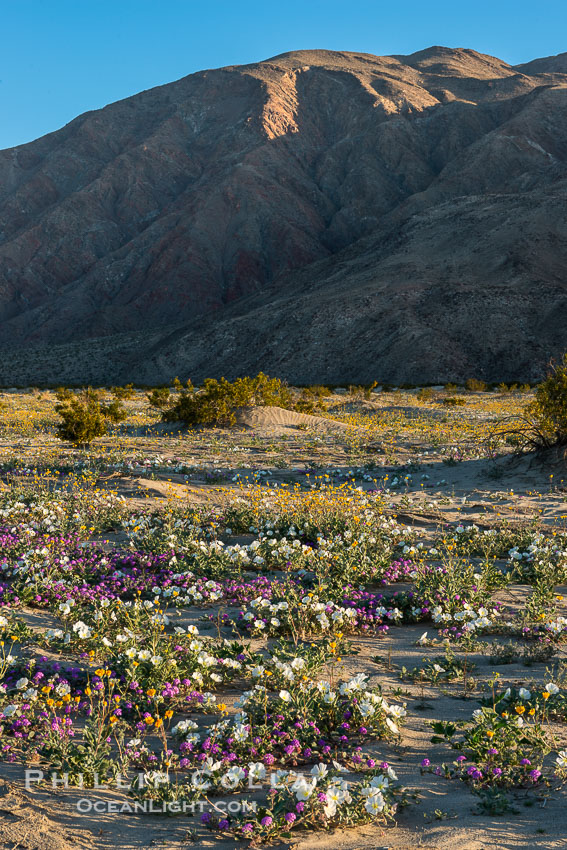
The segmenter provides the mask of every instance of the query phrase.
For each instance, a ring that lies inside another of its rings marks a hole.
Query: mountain
[[[62,129],[31,143],[0,152],[0,380],[3,384],[51,381],[164,381],[174,377],[234,376],[262,369],[297,382],[394,381],[433,382],[468,377],[534,380],[567,345],[567,53],[515,66],[471,50],[434,47],[412,54],[385,57],[318,50],[287,53],[256,64],[204,71],[78,117]]]

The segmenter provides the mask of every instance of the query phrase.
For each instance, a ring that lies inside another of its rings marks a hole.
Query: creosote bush
[[[170,403],[170,391],[168,387],[159,387],[151,390],[147,395],[150,406],[164,411]]]
[[[189,425],[199,425],[220,426],[235,424],[235,413],[238,408],[253,405],[276,406],[292,409],[293,403],[291,392],[281,380],[259,373],[255,378],[247,377],[237,379],[231,383],[223,377],[219,380],[210,378],[205,380],[202,388],[196,389],[189,381],[187,387],[182,389],[173,404],[163,410],[162,417],[164,421],[181,421]]]
[[[497,430],[492,436],[503,440],[510,445],[516,445],[519,451],[538,450],[567,447],[567,353],[565,353],[560,363],[551,365],[549,373],[542,383],[537,386],[534,399],[524,407],[520,414],[515,417],[515,423],[510,427]]]
[[[126,385],[123,387],[112,387],[111,392],[117,400],[124,400],[133,398],[135,394],[135,391],[132,383]]]
[[[533,439],[537,445],[543,448],[560,445],[567,445],[567,353],[565,353],[560,364],[553,365],[548,376],[536,389],[535,399],[525,407],[525,414],[530,421]]]
[[[465,383],[465,388],[470,392],[486,392],[488,388],[486,383],[480,380],[473,378],[469,378]]]
[[[57,425],[57,434],[60,439],[82,447],[88,445],[97,437],[103,436],[107,433],[109,422],[117,423],[124,420],[127,415],[122,403],[116,399],[107,405],[101,403],[99,395],[95,390],[88,388],[79,393],[72,393],[66,390],[56,393],[59,401],[55,408],[62,421]]]

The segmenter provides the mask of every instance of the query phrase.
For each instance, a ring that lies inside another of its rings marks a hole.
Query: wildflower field
[[[328,393],[316,418],[304,423],[258,419],[256,427],[194,429],[163,422],[140,390],[125,401],[127,418],[84,449],[58,440],[55,396],[51,391],[5,391],[0,396],[0,788],[4,798],[0,846],[31,850],[72,848],[313,847],[323,839],[329,848],[552,848],[565,846],[567,760],[567,532],[563,459],[516,453],[513,438],[493,435],[533,397],[528,388],[479,392],[451,389]]]

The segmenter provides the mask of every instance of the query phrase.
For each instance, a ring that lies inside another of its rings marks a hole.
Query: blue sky
[[[78,114],[205,68],[258,61],[288,50],[314,48],[362,51],[376,54],[409,53],[435,44],[470,48],[495,55],[513,64],[567,50],[567,3],[554,0],[544,3],[503,0],[477,0],[473,3],[402,0],[344,0],[279,0],[113,0],[0,0],[1,49],[0,54],[0,148],[21,144],[62,126]]]

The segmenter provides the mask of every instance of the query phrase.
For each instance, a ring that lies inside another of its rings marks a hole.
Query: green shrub
[[[447,406],[463,406],[466,404],[466,400],[460,397],[446,397],[442,403]]]
[[[154,388],[151,392],[147,393],[147,396],[150,406],[164,411],[168,406],[170,402],[170,390],[166,387],[160,387],[158,388]]]
[[[539,448],[547,448],[552,446],[567,445],[567,352],[559,364],[553,365],[547,378],[537,387],[534,400],[524,407],[524,412],[528,425],[528,435],[532,443]]]
[[[112,387],[111,392],[117,400],[122,400],[131,399],[135,393],[134,389],[133,384],[129,383],[123,387]]]
[[[465,387],[468,391],[473,392],[485,392],[487,389],[487,384],[484,382],[474,378],[469,378],[465,383]]]
[[[292,396],[287,386],[278,379],[260,373],[254,378],[246,377],[238,379],[231,383],[224,378],[218,380],[210,378],[205,380],[202,388],[198,390],[191,385],[181,391],[171,406],[163,410],[162,417],[164,421],[180,421],[190,425],[227,426],[235,423],[235,413],[238,408],[254,405],[275,406],[292,408]]]
[[[89,388],[80,394],[72,393],[57,404],[54,408],[62,420],[57,427],[57,435],[62,440],[67,441],[79,446],[89,445],[93,439],[105,435],[108,429],[108,419],[102,411],[97,393]]]
[[[317,413],[324,412],[325,409],[321,399],[327,394],[326,387],[310,386],[302,389],[299,399],[295,402],[294,409],[299,412],[312,415]]]
[[[116,399],[107,405],[103,404],[100,405],[100,409],[103,416],[113,423],[118,423],[124,421],[127,417],[127,412],[124,406],[118,399]]]

